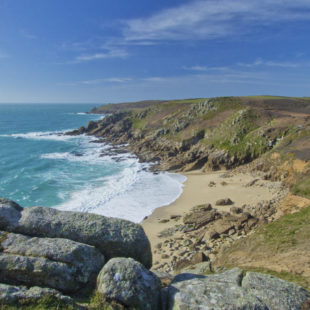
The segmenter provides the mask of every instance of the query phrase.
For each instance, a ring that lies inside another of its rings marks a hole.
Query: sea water
[[[177,174],[164,172],[154,174],[148,170],[150,164],[140,163],[136,157],[129,153],[121,154],[109,154],[110,145],[102,143],[93,143],[96,138],[83,135],[74,137],[63,135],[64,132],[84,126],[91,120],[97,120],[105,116],[84,113],[94,106],[87,104],[0,104],[0,196],[13,200],[25,207],[32,206],[52,207],[56,209],[88,212],[140,222],[156,208],[169,204],[178,198],[182,192],[182,188],[185,177]]]

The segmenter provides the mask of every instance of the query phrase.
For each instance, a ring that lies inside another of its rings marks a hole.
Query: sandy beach
[[[188,212],[191,208],[197,205],[208,203],[222,211],[229,211],[232,205],[228,206],[215,206],[215,202],[219,199],[226,198],[230,198],[233,202],[233,206],[240,207],[245,204],[250,205],[255,204],[264,200],[270,200],[276,197],[281,186],[281,182],[272,182],[260,179],[249,174],[245,174],[222,171],[204,173],[200,171],[191,171],[193,172],[183,173],[187,178],[184,184],[182,195],[176,201],[169,205],[155,209],[153,213],[141,223],[151,243],[153,254],[153,261],[162,261],[162,259],[158,254],[154,252],[156,244],[164,240],[157,235],[163,230],[172,227],[177,224],[182,223],[182,219],[172,219],[176,216],[182,216]],[[251,187],[247,185],[254,181]]]

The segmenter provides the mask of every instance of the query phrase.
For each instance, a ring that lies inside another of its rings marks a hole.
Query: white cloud
[[[180,6],[164,10],[147,18],[142,18],[132,19],[124,22],[125,26],[123,30],[123,35],[128,42],[171,40],[204,39],[209,39],[248,32],[253,27],[258,26],[267,25],[281,21],[290,21],[295,20],[310,19],[310,0],[262,0],[258,1],[254,0],[196,0]]]
[[[122,83],[130,82],[132,79],[128,77],[111,77],[109,78],[95,79],[89,80],[77,81],[73,82],[69,82],[59,83],[59,85],[66,86],[88,85],[95,85],[109,83],[117,84]]]
[[[210,67],[204,66],[197,65],[193,66],[187,67],[189,66],[183,66],[184,71],[185,70],[192,71],[202,72],[211,71],[222,71],[229,70],[229,67]]]
[[[126,51],[123,49],[111,49],[113,48],[109,49],[104,52],[99,52],[90,54],[86,54],[80,55],[75,58],[74,62],[78,63],[83,62],[87,62],[95,60],[111,58],[126,58],[128,55],[127,51]]]
[[[286,68],[291,68],[306,67],[310,66],[310,63],[308,62],[295,62],[281,61],[283,62],[275,61],[269,61],[261,59],[263,58],[259,58],[254,61],[255,62],[249,63],[239,63],[236,65],[243,67],[251,68],[261,66],[273,67]]]

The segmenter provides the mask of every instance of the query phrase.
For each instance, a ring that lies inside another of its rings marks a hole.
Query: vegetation
[[[292,187],[292,192],[296,195],[302,196],[306,198],[310,199],[310,172],[309,172],[304,176],[303,176],[299,182]]]
[[[268,273],[279,277],[286,280],[295,282],[309,289],[310,287],[310,278],[295,271],[295,267],[303,267],[299,265],[298,256],[294,253],[303,253],[305,259],[310,256],[310,224],[310,206],[295,213],[286,215],[277,220],[272,223],[263,226],[253,233],[245,238],[239,239],[231,246],[223,251],[217,261],[217,264],[224,266],[238,266],[246,270]],[[285,266],[291,265],[288,270],[283,269],[279,272],[274,270],[272,265],[268,266],[270,258],[278,258],[280,264],[281,262]],[[292,258],[296,255],[295,261],[285,261],[285,256],[280,255],[284,253],[288,256],[291,253]],[[252,267],[252,262],[255,262],[256,266]]]
[[[21,301],[20,300],[18,304],[8,305],[0,305],[1,310],[15,310],[19,309],[28,310],[48,310],[46,309],[53,310],[72,310],[76,309],[73,306],[69,305],[62,301],[61,301],[53,296],[48,295],[38,300],[33,300]]]

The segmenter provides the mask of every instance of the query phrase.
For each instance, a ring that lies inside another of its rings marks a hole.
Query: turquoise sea
[[[139,163],[136,157],[128,153],[115,155],[108,152],[111,146],[101,143],[92,143],[96,138],[86,136],[72,137],[63,135],[64,132],[85,125],[91,120],[97,120],[104,116],[85,114],[94,106],[89,104],[0,104],[0,197],[4,197],[15,201],[24,207],[33,206],[42,206],[74,211],[91,212],[108,216],[118,217],[138,222],[148,215],[157,207],[172,203],[181,193],[185,177],[177,174],[163,172],[156,175],[148,171],[149,164]]]

